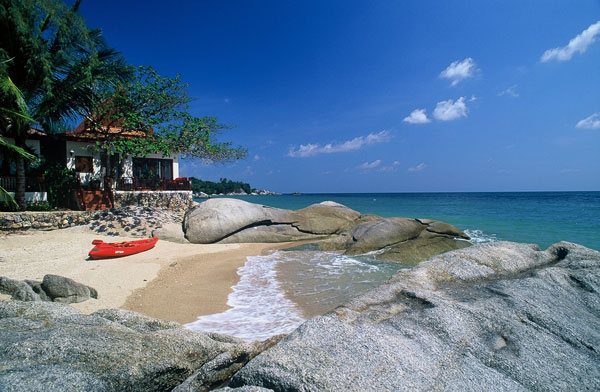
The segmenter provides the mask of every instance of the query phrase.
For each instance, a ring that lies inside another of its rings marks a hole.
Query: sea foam
[[[195,321],[184,326],[194,330],[216,332],[231,335],[246,340],[263,340],[278,334],[291,332],[305,321],[296,305],[286,297],[276,278],[275,265],[283,260],[278,256],[279,252],[275,252],[271,255],[248,257],[245,265],[239,268],[237,272],[240,277],[239,283],[232,287],[233,292],[229,295],[227,303],[231,308],[223,313],[201,316]]]
[[[469,241],[476,245],[485,243],[494,242],[498,241],[496,237],[496,234],[487,234],[480,230],[475,229],[471,230],[467,229],[463,231],[471,238]]]

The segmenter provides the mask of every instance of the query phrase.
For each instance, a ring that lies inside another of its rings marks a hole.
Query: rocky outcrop
[[[184,382],[180,390],[186,390],[185,385],[193,385],[194,390],[207,390],[220,384],[272,342],[258,343],[248,343],[223,335],[190,331],[175,323],[161,321],[132,312],[116,309],[104,310],[88,315],[82,315],[73,308],[55,303],[37,302],[0,301],[0,370],[0,391],[162,391],[171,390]]]
[[[435,257],[409,270],[401,270],[387,283],[364,294],[329,313],[309,320],[277,345],[259,355],[233,377],[230,387],[257,386],[273,390],[332,391],[336,390],[373,391],[455,390],[459,391],[600,390],[600,253],[571,243],[558,243],[543,251],[534,245],[498,242],[449,252]]]
[[[185,236],[191,243],[285,242],[290,241],[328,239],[319,243],[321,250],[341,251],[350,254],[360,254],[380,250],[377,258],[405,263],[416,263],[443,252],[469,246],[470,243],[460,240],[469,238],[466,234],[451,225],[438,221],[403,218],[383,218],[372,215],[364,215],[338,203],[327,201],[295,211],[274,208],[234,199],[211,199],[196,206],[185,214],[183,226]]]
[[[351,255],[362,254],[378,250],[383,250],[374,256],[381,260],[395,261],[407,264],[413,264],[427,259],[441,253],[470,246],[471,244],[465,240],[470,239],[467,235],[453,226],[439,221],[402,218],[383,218],[370,216],[340,236],[319,243],[320,250],[329,250],[342,251]]]
[[[292,211],[255,204],[236,199],[210,199],[198,205],[186,213],[184,220],[184,229],[186,237],[190,242],[201,243],[280,242],[322,238],[325,236],[339,233],[349,228],[361,214],[337,203],[327,202],[318,204],[296,211]]]
[[[0,277],[0,292],[11,295],[11,299],[22,301],[51,301],[65,303],[73,303],[82,302],[92,298],[98,298],[98,293],[94,288],[84,285],[73,280],[62,276],[47,274],[49,275],[45,275],[42,282],[31,280],[20,281],[11,279],[6,277]]]

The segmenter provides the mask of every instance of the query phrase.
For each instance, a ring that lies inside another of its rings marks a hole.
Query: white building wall
[[[67,167],[69,169],[75,169],[75,157],[80,156],[93,157],[93,173],[78,173],[80,179],[83,184],[87,184],[91,179],[101,180],[103,176],[101,164],[100,154],[99,152],[95,152],[91,149],[92,145],[88,143],[73,141],[66,141]]]

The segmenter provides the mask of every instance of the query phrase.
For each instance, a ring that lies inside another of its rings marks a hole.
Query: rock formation
[[[98,294],[95,289],[62,276],[47,274],[49,275],[45,275],[42,282],[31,280],[20,281],[11,279],[6,277],[0,277],[0,292],[11,295],[11,299],[22,301],[51,301],[65,303],[73,303],[82,302],[92,298],[98,298]]]
[[[388,283],[371,290],[329,313],[309,320],[277,345],[259,355],[233,377],[230,387],[257,386],[277,391],[299,390],[306,391],[358,390],[375,391],[455,390],[459,391],[600,390],[600,253],[572,243],[557,243],[543,252],[535,245],[498,242],[463,249],[439,255],[408,270],[400,270]]]
[[[0,301],[0,378],[0,391],[162,391],[171,390],[181,384],[180,391],[190,386],[199,390],[206,390],[220,384],[273,341],[249,343],[223,335],[190,331],[177,324],[154,319],[132,312],[117,309],[103,310],[84,316],[71,307],[55,303],[41,302]]]
[[[104,310],[85,316],[69,306],[48,302],[0,301],[0,390],[13,391],[56,390],[117,391],[203,391],[229,384],[222,391],[258,392],[277,391],[376,391],[455,390],[459,391],[600,390],[600,252],[562,241],[542,252],[536,245],[497,242],[458,250],[439,255],[410,269],[400,270],[390,281],[359,296],[329,313],[309,320],[285,338],[275,337],[268,341],[248,343],[225,335],[187,330],[176,324],[117,309]],[[23,288],[20,284],[0,279],[0,285]]]
[[[322,250],[342,251],[348,254],[358,254],[381,250],[378,258],[406,263],[416,263],[443,252],[471,245],[462,239],[470,239],[465,233],[446,223],[431,220],[402,218],[383,218],[372,215],[363,215],[343,205],[329,201],[316,204],[296,211],[292,211],[264,206],[235,199],[211,199],[197,205],[186,213],[182,227],[189,242],[198,243],[277,242],[328,239],[319,243]]]

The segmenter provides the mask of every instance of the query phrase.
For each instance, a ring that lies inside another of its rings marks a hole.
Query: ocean
[[[473,243],[508,241],[537,244],[543,249],[554,243],[565,240],[600,251],[600,192],[502,192],[498,193],[372,193],[350,194],[312,194],[269,196],[245,196],[235,197],[249,202],[287,209],[298,209],[327,200],[338,202],[360,212],[390,217],[430,218],[450,223],[470,235]],[[198,317],[197,321],[186,325],[190,328],[225,333],[249,340],[265,339],[276,334],[290,332],[308,318],[330,310],[363,291],[385,282],[400,268],[411,268],[405,265],[377,261],[370,255],[346,256],[303,248],[277,251],[265,256],[249,257],[245,265],[237,271],[241,278],[227,301],[231,309],[223,313]]]

